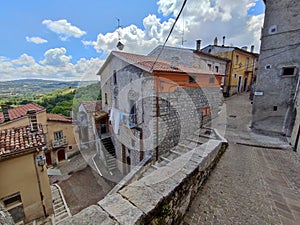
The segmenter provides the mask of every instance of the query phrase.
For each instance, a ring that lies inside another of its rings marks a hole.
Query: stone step
[[[168,164],[171,160],[165,157],[161,156],[160,159],[167,162]]]

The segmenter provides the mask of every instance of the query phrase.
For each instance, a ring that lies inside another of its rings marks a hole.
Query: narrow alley
[[[251,122],[251,104],[248,93],[244,93],[226,99],[227,121],[226,137],[229,142],[229,146],[212,173],[189,208],[185,216],[183,224],[261,224],[299,224],[300,218],[300,154],[288,149],[281,136],[277,138],[259,135],[252,133],[250,128]]]

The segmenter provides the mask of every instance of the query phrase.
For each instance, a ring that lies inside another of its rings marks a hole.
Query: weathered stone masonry
[[[72,218],[63,222],[62,225],[71,224],[79,224],[83,222],[87,223],[114,224],[179,224],[189,204],[194,197],[205,180],[227,147],[227,142],[224,140],[210,140],[210,141],[172,161],[166,166],[160,168],[149,175],[125,187],[116,193],[108,196],[99,202],[97,206],[95,205],[88,207]]]

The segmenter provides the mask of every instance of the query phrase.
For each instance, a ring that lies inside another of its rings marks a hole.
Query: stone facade
[[[261,49],[258,68],[258,72],[256,88],[256,95],[254,96],[253,111],[252,126],[254,130],[266,133],[271,133],[290,136],[293,128],[296,111],[296,99],[299,87],[300,48],[299,38],[300,34],[300,26],[299,22],[300,18],[299,12],[300,8],[300,2],[295,0],[283,1],[276,0],[272,1],[265,1],[266,7],[264,25],[262,30]]]
[[[116,151],[117,165],[120,171],[124,174],[138,164],[149,151],[155,152],[154,157],[159,154],[163,154],[173,147],[177,145],[180,140],[195,132],[203,124],[216,117],[219,111],[219,107],[222,103],[222,94],[220,90],[220,86],[214,82],[210,83],[208,78],[211,70],[198,77],[202,76],[206,83],[195,82],[187,84],[191,86],[184,86],[171,80],[184,77],[188,80],[189,75],[182,71],[176,71],[175,76],[173,73],[170,75],[168,70],[162,74],[150,73],[142,66],[127,62],[117,55],[109,57],[101,71],[102,96],[107,96],[107,101],[102,101],[102,108],[111,112],[111,117],[110,132]],[[203,115],[204,108],[208,111]]]

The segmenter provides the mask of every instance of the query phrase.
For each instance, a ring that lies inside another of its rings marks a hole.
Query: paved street
[[[98,175],[96,171],[91,167],[92,163],[89,162],[89,165],[87,162],[93,153],[91,149],[91,152],[89,153],[84,152],[83,154],[79,154],[71,158],[71,159],[60,164],[56,167],[62,172],[62,176],[50,176],[50,180],[51,184],[56,183],[60,186],[72,215],[76,214],[81,210],[93,204],[95,204],[105,196],[113,187],[113,183],[109,181]]]
[[[300,218],[300,155],[290,150],[274,149],[285,146],[283,138],[277,138],[262,136],[250,132],[251,108],[251,104],[248,98],[248,93],[246,93],[226,99],[227,121],[226,137],[229,141],[229,147],[220,160],[215,169],[193,202],[186,214],[183,224],[274,224],[299,224]]]

